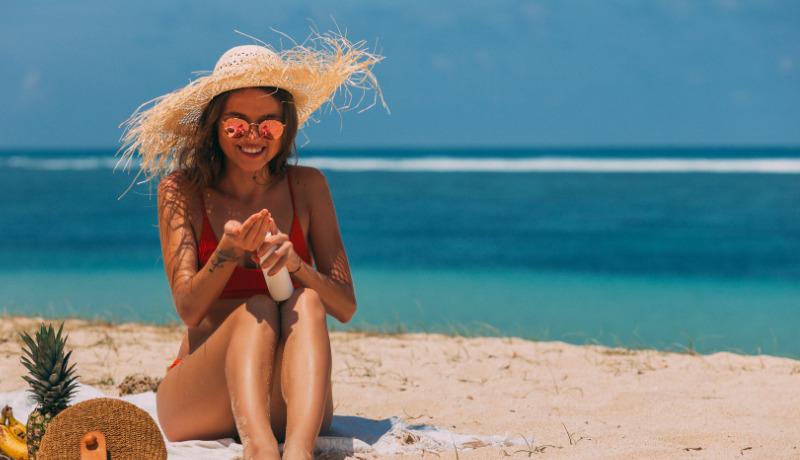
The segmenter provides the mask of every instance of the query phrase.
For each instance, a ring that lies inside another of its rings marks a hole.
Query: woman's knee
[[[267,296],[255,296],[248,299],[232,311],[226,320],[230,336],[229,346],[235,341],[240,344],[250,341],[263,342],[274,342],[279,339],[281,324],[280,314],[277,306],[273,300]]]
[[[269,325],[274,327],[278,323],[280,316],[277,304],[269,296],[263,295],[257,295],[247,299],[244,303],[239,306],[230,314],[229,318],[236,323],[252,323],[256,325]]]
[[[282,311],[282,317],[290,317],[294,316],[296,320],[303,322],[325,323],[327,319],[327,315],[322,301],[316,290],[304,288],[300,289],[294,302],[286,302],[282,308],[290,311]]]

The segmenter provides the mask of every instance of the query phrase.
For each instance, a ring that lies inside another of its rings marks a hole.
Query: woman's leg
[[[269,412],[272,374],[278,337],[279,317],[276,304],[266,296],[255,296],[234,310],[213,333],[177,366],[167,373],[157,392],[157,405],[159,420],[167,438],[172,441],[192,439],[215,439],[234,436],[237,432],[244,446],[245,458],[279,458],[277,442],[272,432]]]
[[[331,388],[331,352],[324,307],[316,291],[300,288],[293,296],[281,305],[281,336],[276,361],[276,374],[273,381],[272,412],[273,428],[279,437],[285,437],[284,458],[290,460],[298,458],[313,458],[313,448],[319,434],[326,431],[330,425],[333,411]],[[285,434],[280,431],[285,427]]]

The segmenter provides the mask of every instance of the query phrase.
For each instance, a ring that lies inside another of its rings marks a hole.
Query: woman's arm
[[[162,181],[158,189],[158,210],[160,235],[164,264],[177,312],[182,321],[190,328],[197,327],[205,316],[213,302],[217,299],[228,281],[239,259],[246,250],[254,250],[262,244],[271,220],[269,213],[265,210],[250,217],[243,224],[233,221],[226,222],[225,231],[214,253],[202,268],[198,267],[198,247],[189,216],[190,198],[185,195],[181,175],[177,173],[169,176]]]
[[[293,171],[296,204],[300,196],[309,209],[309,226],[307,234],[316,264],[316,270],[299,257],[285,234],[271,236],[259,252],[263,254],[266,249],[279,242],[283,245],[264,261],[263,267],[271,267],[270,274],[274,274],[285,265],[295,280],[303,286],[315,290],[319,294],[328,314],[344,324],[351,320],[356,310],[356,302],[352,278],[333,203],[327,182],[323,174],[316,169],[295,167]]]

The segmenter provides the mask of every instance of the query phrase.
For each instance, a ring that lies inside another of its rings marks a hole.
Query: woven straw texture
[[[105,435],[109,460],[126,460],[130,459],[167,460],[166,445],[157,425],[147,412],[125,401],[111,398],[98,398],[82,402],[68,408],[58,414],[47,428],[37,458],[41,460],[80,460],[80,438],[89,431],[99,431]]]

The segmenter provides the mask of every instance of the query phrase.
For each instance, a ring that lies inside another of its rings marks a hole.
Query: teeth
[[[241,148],[245,153],[249,154],[253,154],[257,153],[261,151],[261,147],[255,147],[251,148],[245,147],[241,147]]]

